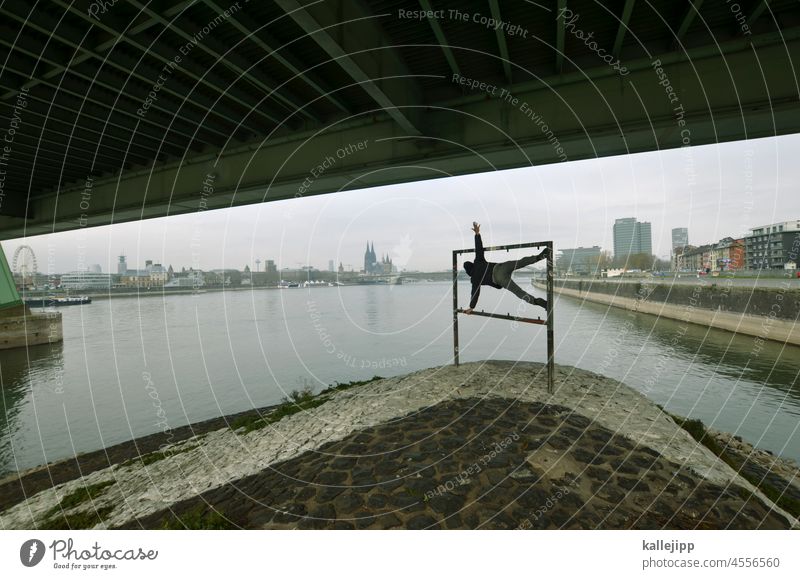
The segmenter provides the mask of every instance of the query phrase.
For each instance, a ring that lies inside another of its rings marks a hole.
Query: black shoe
[[[540,306],[541,307],[545,309],[547,309],[547,300],[540,298],[535,298],[534,301],[534,305]]]

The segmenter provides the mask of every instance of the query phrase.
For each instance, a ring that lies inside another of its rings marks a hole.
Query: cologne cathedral
[[[378,262],[374,247],[374,241],[371,248],[368,241],[364,257],[364,274],[374,274],[379,275],[392,273],[393,269],[392,259],[387,255],[382,257],[380,262]]]

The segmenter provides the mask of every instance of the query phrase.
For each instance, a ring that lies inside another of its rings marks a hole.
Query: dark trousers
[[[496,264],[493,269],[493,281],[512,292],[518,297],[527,303],[534,304],[535,297],[526,292],[512,280],[512,273],[516,270],[538,262],[542,259],[546,259],[546,255],[535,255],[526,257],[516,261],[508,261]]]

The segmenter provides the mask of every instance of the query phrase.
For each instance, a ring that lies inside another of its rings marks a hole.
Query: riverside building
[[[750,229],[750,233],[745,237],[745,261],[747,269],[797,269],[798,255],[800,251],[800,219],[782,222],[761,226]]]

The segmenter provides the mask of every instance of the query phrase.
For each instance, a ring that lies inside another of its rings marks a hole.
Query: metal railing
[[[554,389],[554,347],[553,324],[553,241],[543,241],[530,243],[485,247],[484,252],[497,251],[532,247],[537,248],[544,247],[548,249],[548,254],[546,260],[546,290],[547,296],[546,319],[525,317],[499,314],[481,311],[473,311],[471,315],[475,315],[532,324],[546,325],[547,345],[547,356],[548,392],[552,393]],[[459,269],[458,264],[458,255],[465,253],[475,253],[475,248],[453,250],[452,254],[453,274],[453,323],[454,349],[454,365],[459,366],[459,346],[458,313],[465,313],[464,309],[458,307],[458,292],[457,281]]]

